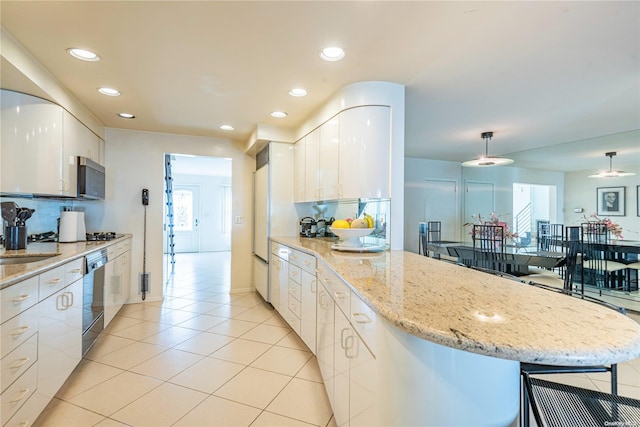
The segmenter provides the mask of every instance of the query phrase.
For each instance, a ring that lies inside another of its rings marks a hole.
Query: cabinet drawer
[[[109,262],[117,257],[117,250],[116,245],[112,244],[107,247],[107,258]]]
[[[345,314],[348,316],[350,312],[350,289],[338,276],[324,265],[318,268],[318,278],[326,287],[331,297]]]
[[[289,269],[289,278],[299,284],[301,283],[301,271],[300,267],[296,266],[291,263],[290,262]]]
[[[297,301],[301,301],[301,285],[291,280],[289,280],[288,285],[288,291],[289,295],[294,297]]]
[[[290,312],[286,319],[292,329],[292,330],[296,332],[296,334],[300,335],[301,327],[301,323],[300,319]]]
[[[35,391],[37,384],[37,365],[33,365],[4,392],[2,394],[0,398],[1,404],[1,422],[3,426],[13,415],[29,398]]]
[[[0,298],[1,310],[0,323],[2,323],[32,306],[38,302],[38,298],[39,278],[36,276],[0,291]]]
[[[288,302],[288,307],[291,313],[296,316],[296,318],[300,319],[301,306],[299,301],[294,297],[290,294],[289,293]]]
[[[301,268],[310,273],[314,273],[316,268],[316,258],[312,255],[296,250],[292,249],[289,260],[291,263]]]
[[[65,287],[65,269],[66,265],[47,271],[43,273],[39,276],[39,298],[41,301],[45,299],[59,290]]]
[[[68,263],[63,266],[65,275],[65,285],[68,285],[83,277],[84,275],[84,258],[79,258]]]
[[[271,242],[271,252],[279,257],[284,260],[287,261],[289,260],[289,255],[291,250],[289,247],[279,244],[280,243]]]
[[[34,334],[22,344],[2,359],[0,365],[1,391],[3,392],[32,365],[34,364],[37,359],[38,351],[38,338],[37,334]]]
[[[121,242],[116,245],[116,256],[118,256],[130,250],[131,245],[131,241],[132,240],[128,239],[125,241]]]
[[[30,308],[2,324],[0,328],[1,340],[2,345],[1,346],[2,353],[0,357],[4,358],[9,353],[36,333],[38,329],[38,305]]]
[[[350,322],[362,339],[362,340],[375,356],[376,350],[376,315],[374,311],[364,303],[360,297],[352,291],[350,301],[351,305],[350,316]]]

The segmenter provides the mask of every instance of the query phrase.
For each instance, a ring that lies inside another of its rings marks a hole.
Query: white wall
[[[509,166],[505,167],[479,168],[462,168],[462,181],[463,186],[469,181],[493,183],[495,187],[495,201],[494,212],[507,222],[511,228],[513,221],[512,215],[513,205],[513,183],[522,183],[540,185],[549,185],[556,186],[558,203],[554,206],[554,204],[550,204],[550,209],[555,212],[556,219],[559,223],[563,223],[562,201],[565,195],[565,182],[564,173],[555,171],[537,170]],[[468,222],[472,218],[464,218],[464,222]],[[464,205],[462,211],[466,211]]]
[[[611,220],[621,225],[623,229],[623,236],[625,240],[640,240],[640,219],[638,210],[637,187],[640,183],[640,165],[636,164],[635,166],[625,166],[624,171],[629,172],[636,172],[635,176],[615,178],[587,178],[594,171],[580,171],[567,173],[565,178],[566,188],[564,203],[565,225],[578,225],[584,221],[583,215],[587,216],[597,212],[597,205],[596,200],[598,187],[625,187],[626,197],[626,216],[608,216]],[[573,208],[581,208],[585,211],[581,213],[573,212]]]
[[[430,220],[424,216],[425,211],[427,180],[440,181],[452,181],[456,183],[457,194],[455,198],[458,215],[451,222],[456,225],[456,229],[449,235],[452,240],[460,240],[461,229],[460,225],[461,217],[460,213],[461,205],[460,187],[461,179],[461,168],[460,163],[456,162],[421,159],[417,158],[405,158],[404,183],[405,190],[404,211],[405,224],[404,233],[404,248],[408,251],[417,252],[418,244],[418,222]]]
[[[210,138],[106,128],[106,165],[107,175],[106,201],[103,206],[96,206],[95,212],[88,213],[99,223],[99,228],[133,234],[132,251],[132,278],[134,285],[128,302],[139,302],[138,287],[138,274],[142,272],[143,234],[143,220],[144,210],[139,197],[143,187],[150,190],[150,203],[147,210],[147,272],[151,272],[151,291],[148,295],[148,300],[156,300],[162,297],[163,249],[163,221],[164,153],[186,154],[232,158],[233,215],[242,217],[242,224],[233,224],[232,231],[231,292],[248,291],[251,287],[251,244],[252,204],[252,172],[254,168],[254,159],[246,155],[231,141]]]

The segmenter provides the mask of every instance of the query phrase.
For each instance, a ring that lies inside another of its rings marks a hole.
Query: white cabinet
[[[318,184],[319,188],[318,197],[314,200],[334,200],[342,197],[339,191],[339,157],[340,135],[340,126],[341,118],[339,114],[323,124],[320,128],[320,134],[318,172]]]
[[[337,425],[342,426],[372,426],[380,424],[376,408],[376,397],[378,384],[375,357],[370,348],[375,348],[376,318],[372,310],[336,275],[321,263],[318,267],[319,292],[318,297],[318,361],[323,377],[330,380],[330,385],[325,382]]]
[[[317,351],[316,356],[330,404],[334,407],[334,328],[335,304],[323,282],[319,279],[318,284],[317,313]]]
[[[390,108],[383,106],[364,106],[349,109],[340,113],[339,148],[339,176],[340,198],[389,198],[390,144]]]
[[[48,402],[57,392],[79,362],[82,354],[82,313],[83,285],[82,280],[78,280],[38,303],[39,345],[38,388],[37,395]]]
[[[302,339],[310,350],[315,354],[316,352],[316,298],[317,292],[316,271],[316,260],[314,256],[305,253],[294,249],[290,249],[289,260],[289,306],[288,321],[292,327]]]
[[[63,143],[63,109],[59,106],[40,98],[6,90],[1,90],[1,143],[0,191],[4,193],[22,193],[52,195],[61,195],[62,177],[60,167]]]
[[[130,247],[130,240],[125,241],[108,247],[108,257],[109,261],[105,266],[104,312],[104,327],[106,328],[127,300],[130,292],[130,279],[131,273],[130,262],[131,258]]]
[[[77,196],[77,173],[78,167],[77,160],[77,156],[81,156],[86,157],[98,163],[101,162],[101,139],[68,112],[64,110],[63,119],[63,133],[64,139],[62,161],[62,194],[69,196]]]
[[[305,154],[305,183],[304,192],[306,201],[320,200],[319,175],[319,155],[320,133],[320,129],[315,129],[304,138]]]
[[[53,397],[81,359],[82,323],[83,258],[74,260],[7,288],[1,291],[2,323],[0,330],[2,337],[1,381],[2,385],[1,404],[1,425],[31,425]]]
[[[288,247],[271,242],[271,253],[269,267],[269,280],[271,304],[278,312],[282,313],[287,306],[288,278],[289,273],[288,266],[288,259],[290,250]]]
[[[305,189],[306,183],[305,179],[306,165],[306,161],[305,157],[306,151],[305,139],[304,138],[294,144],[294,183],[293,181],[294,189],[294,202],[303,202],[307,201]]]

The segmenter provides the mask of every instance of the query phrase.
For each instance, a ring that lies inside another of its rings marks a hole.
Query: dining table
[[[548,269],[558,268],[564,265],[566,258],[565,253],[561,252],[540,250],[535,246],[504,245],[503,250],[499,255],[498,265],[499,264],[504,266],[504,272],[517,275],[529,274],[528,267],[533,266]],[[472,242],[444,241],[433,241],[427,243],[427,250],[433,253],[436,259],[443,255],[456,258],[459,263],[472,266],[478,258],[478,253],[483,251],[474,246]]]

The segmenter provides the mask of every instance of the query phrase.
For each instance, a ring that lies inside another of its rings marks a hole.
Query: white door
[[[190,252],[198,252],[200,245],[199,218],[200,204],[199,187],[194,185],[175,185],[173,189],[174,225],[174,233],[175,253]]]
[[[442,240],[458,241],[460,234],[458,208],[457,181],[432,180],[428,179],[423,183],[415,182],[405,187],[405,232],[404,247],[406,251],[418,252],[418,222],[441,221],[442,232],[441,236]]]
[[[465,186],[465,211],[464,223],[473,222],[480,214],[483,219],[488,219],[494,210],[494,183],[489,183],[466,181]],[[464,240],[470,240],[468,229]]]

